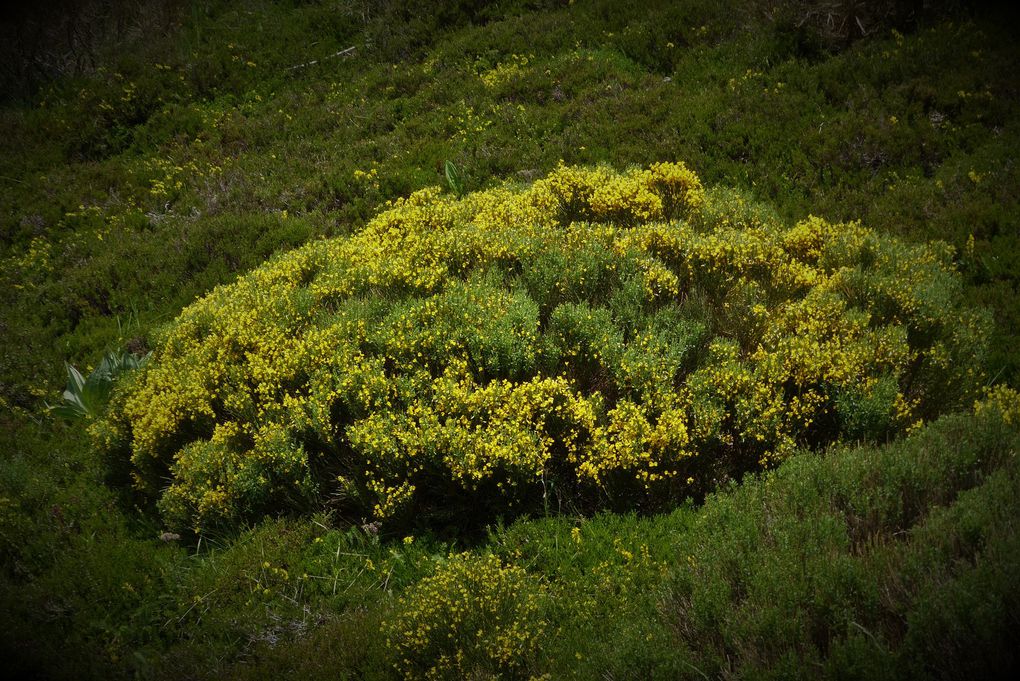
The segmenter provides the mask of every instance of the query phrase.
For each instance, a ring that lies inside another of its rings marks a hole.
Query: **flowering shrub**
[[[984,397],[975,403],[975,413],[981,416],[999,417],[1007,426],[1020,426],[1020,393],[1008,386],[1001,384],[985,391]]]
[[[820,446],[837,440],[888,437],[976,397],[989,322],[985,314],[965,307],[948,247],[907,245],[853,223],[831,224],[814,216],[791,227],[734,191],[707,190],[684,164],[665,163],[620,174],[607,169],[562,167],[524,189],[498,188],[457,198],[429,188],[397,201],[351,238],[318,241],[279,257],[188,307],[165,331],[150,366],[117,395],[109,417],[94,428],[104,448],[131,459],[138,487],[156,498],[169,523],[200,528],[337,499],[381,520],[436,510],[527,507],[546,497],[549,484],[584,505],[657,503],[707,491],[729,476],[775,463],[800,446]]]
[[[504,565],[496,555],[480,556],[465,553],[448,558],[431,577],[425,578],[399,599],[396,616],[386,626],[387,644],[395,650],[398,670],[408,679],[527,678],[528,661],[537,651],[547,623],[541,615],[545,597],[544,585],[516,565]]]

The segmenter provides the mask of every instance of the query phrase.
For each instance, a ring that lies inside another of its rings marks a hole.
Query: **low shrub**
[[[1020,554],[1014,530],[1020,481],[1016,464],[1019,431],[1007,420],[1020,406],[1018,392],[1001,386],[976,405],[975,414],[955,414],[941,418],[912,435],[883,446],[839,447],[822,456],[804,453],[760,477],[710,497],[698,511],[694,523],[672,545],[681,558],[672,563],[659,606],[662,617],[673,629],[676,647],[709,677],[729,672],[740,678],[958,678],[974,673],[995,678],[1016,667],[1016,590],[1008,585],[1020,568]]]
[[[980,384],[989,318],[963,303],[960,282],[946,245],[908,245],[854,223],[834,224],[813,217],[789,227],[736,192],[706,189],[684,164],[666,163],[631,172],[562,167],[527,188],[498,188],[457,198],[429,188],[397,201],[351,238],[317,241],[280,257],[185,309],[157,341],[153,365],[117,396],[110,418],[95,428],[104,450],[132,460],[139,489],[153,496],[171,525],[204,528],[322,504],[325,497],[358,513],[394,522],[469,509],[476,520],[541,508],[552,492],[580,509],[654,507],[714,489],[720,482],[782,460],[798,447],[892,435],[971,400]]]
[[[422,580],[401,597],[393,620],[384,625],[388,646],[395,650],[397,668],[406,679],[526,678],[547,624],[542,616],[545,594],[543,585],[519,566],[503,564],[497,556],[464,554],[450,556],[434,574]]]

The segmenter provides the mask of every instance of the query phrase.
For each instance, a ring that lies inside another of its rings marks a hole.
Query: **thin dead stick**
[[[218,588],[216,588],[193,601],[192,605],[176,620],[179,625],[196,606],[218,590]],[[165,629],[170,623],[173,618],[171,616],[160,629]]]
[[[319,63],[320,61],[324,61],[349,54],[355,50],[356,50],[356,46],[352,46],[330,55],[319,60],[312,60],[308,62],[296,65],[288,68],[288,71],[306,67]]]

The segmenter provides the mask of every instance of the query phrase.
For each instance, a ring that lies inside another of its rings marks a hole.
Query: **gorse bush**
[[[734,191],[707,190],[684,164],[665,163],[620,174],[606,168],[561,167],[526,188],[498,188],[457,198],[429,188],[397,201],[351,238],[317,241],[280,257],[190,306],[163,332],[150,367],[116,394],[110,416],[92,429],[108,455],[130,458],[138,488],[153,497],[170,525],[199,529],[230,525],[269,513],[333,504],[379,520],[437,519],[471,509],[475,518],[539,509],[552,495],[579,508],[651,508],[708,491],[729,478],[779,462],[800,446],[892,436],[972,399],[981,383],[988,315],[964,305],[949,246],[908,245],[854,223],[834,224],[812,217],[791,227]]]
[[[518,565],[504,565],[496,555],[480,556],[465,553],[452,556],[439,567],[434,575],[424,578],[404,597],[400,598],[395,618],[384,626],[387,636],[387,645],[395,651],[397,669],[408,679],[529,678],[528,669],[538,651],[539,643],[547,624],[542,615],[548,599],[544,585]]]

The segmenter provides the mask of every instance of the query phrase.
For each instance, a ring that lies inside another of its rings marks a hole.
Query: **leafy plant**
[[[86,378],[72,364],[66,364],[68,379],[67,386],[62,395],[63,403],[47,406],[50,412],[60,417],[71,420],[95,416],[108,402],[113,385],[118,376],[128,371],[139,369],[147,363],[151,352],[142,357],[121,351],[111,351],[106,354],[100,363]]]
[[[448,160],[445,163],[445,174],[447,182],[451,190],[459,197],[464,196],[463,178],[459,169],[452,161]]]

